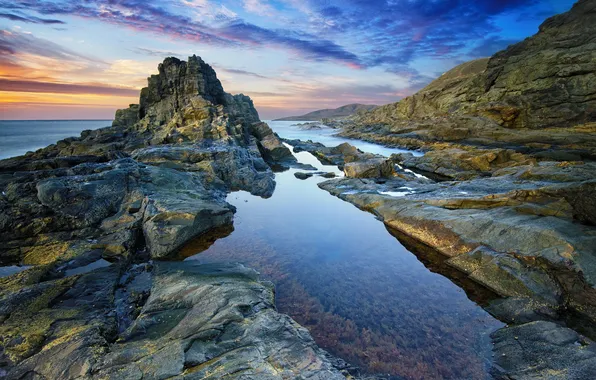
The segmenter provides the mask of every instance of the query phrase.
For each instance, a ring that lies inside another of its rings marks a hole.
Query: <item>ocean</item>
[[[112,120],[46,120],[10,121],[2,120],[0,123],[0,159],[22,155],[29,151],[33,151],[47,146],[68,137],[79,136],[83,130],[92,130],[112,125]]]

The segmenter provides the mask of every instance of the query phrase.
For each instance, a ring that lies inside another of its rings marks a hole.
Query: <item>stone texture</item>
[[[212,379],[279,379],[296,378],[323,379],[345,379],[343,375],[333,367],[325,352],[318,348],[306,330],[275,310],[272,284],[258,282],[257,273],[238,264],[208,264],[164,262],[148,266],[135,268],[121,276],[115,266],[22,289],[28,302],[9,302],[19,293],[0,298],[0,311],[5,318],[0,330],[4,339],[0,342],[3,364],[14,364],[3,370],[6,379],[34,378],[63,379],[87,378],[98,379],[163,379],[167,378]],[[124,310],[130,310],[133,306],[138,310],[133,321],[122,318]],[[20,319],[35,311],[32,324],[23,324]],[[146,292],[137,305],[133,295],[135,291]],[[119,305],[114,313],[114,303]]]
[[[496,364],[494,372],[497,378],[532,379],[572,379],[576,380],[592,378],[596,377],[596,348],[595,344],[574,331],[551,322],[539,321],[502,329],[494,333],[494,356]]]
[[[371,178],[392,177],[394,174],[393,163],[391,160],[383,158],[375,158],[366,160],[346,163],[344,167],[344,172],[347,177],[358,178]]]

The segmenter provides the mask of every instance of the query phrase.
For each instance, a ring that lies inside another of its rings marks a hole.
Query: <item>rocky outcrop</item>
[[[537,34],[496,54],[489,59],[481,59],[463,64],[447,72],[419,92],[396,103],[383,106],[353,118],[351,124],[345,127],[342,135],[389,144],[434,150],[436,142],[455,144],[479,145],[513,149],[522,152],[553,156],[553,151],[565,154],[571,151],[577,156],[594,159],[596,155],[596,138],[594,132],[596,117],[596,49],[593,37],[596,33],[596,2],[592,0],[579,0],[569,12],[545,20]]]
[[[394,166],[391,160],[384,158],[373,158],[365,160],[347,163],[344,165],[344,172],[347,177],[358,178],[373,178],[392,177],[394,174]]]
[[[496,377],[506,375],[510,378],[521,379],[554,378],[579,380],[596,377],[596,346],[591,342],[573,330],[561,326],[551,322],[537,321],[517,326],[500,330],[493,335],[495,344],[494,348],[496,364],[493,372]]]
[[[159,67],[159,74],[150,77],[140,96],[140,104],[118,111],[112,127],[83,133],[27,155],[0,161],[0,265],[20,265],[21,271],[0,279],[0,377],[11,379],[33,378],[56,379],[94,378],[121,379],[207,378],[278,379],[302,376],[314,379],[344,378],[303,328],[275,311],[272,286],[259,282],[255,272],[238,265],[210,266],[159,262],[180,259],[187,253],[181,248],[200,237],[230,231],[235,208],[224,200],[230,191],[244,190],[263,197],[271,196],[276,185],[271,167],[278,165],[287,167],[297,163],[289,150],[260,118],[249,97],[225,93],[212,68],[195,55],[186,62],[168,57]]]
[[[5,368],[3,374],[6,379],[35,378],[62,379],[86,378],[93,379],[163,379],[168,378],[191,379],[283,379],[301,376],[314,379],[345,379],[343,375],[332,366],[326,354],[318,348],[306,330],[275,310],[272,284],[258,281],[257,273],[238,264],[199,265],[191,263],[158,262],[152,265],[136,265],[121,275],[122,268],[115,264],[83,274],[21,287],[20,292],[1,295],[3,350],[1,354]],[[23,323],[26,317],[31,323]]]

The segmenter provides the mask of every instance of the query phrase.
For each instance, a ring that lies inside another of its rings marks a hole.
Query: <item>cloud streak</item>
[[[124,88],[94,84],[79,84],[57,83],[33,81],[21,80],[12,80],[0,78],[0,91],[23,92],[46,93],[79,94],[112,95],[113,96],[136,96],[140,93],[138,89],[134,89]]]
[[[27,23],[42,24],[66,24],[62,20],[50,19],[39,18],[34,16],[30,16],[22,15],[24,16],[8,13],[4,13],[0,12],[0,18],[7,19],[13,21],[18,21]]]

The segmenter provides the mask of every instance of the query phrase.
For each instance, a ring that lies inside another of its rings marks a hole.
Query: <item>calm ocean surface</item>
[[[29,151],[33,151],[47,146],[68,137],[79,136],[81,131],[97,129],[111,125],[111,120],[41,120],[23,121],[0,121],[0,159],[22,155]]]

